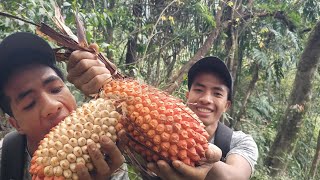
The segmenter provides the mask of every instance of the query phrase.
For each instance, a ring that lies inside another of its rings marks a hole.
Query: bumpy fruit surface
[[[117,139],[115,126],[122,116],[116,111],[116,107],[114,105],[114,101],[100,98],[84,104],[75,111],[51,130],[40,143],[31,160],[30,172],[32,176],[32,179],[78,179],[75,168],[77,163],[83,163],[90,171],[94,168],[87,150],[87,145],[94,142],[99,148],[101,144],[99,144],[101,136],[106,135],[114,141]]]
[[[178,99],[153,87],[140,83],[134,80],[125,79],[123,80],[114,80],[108,83],[103,87],[103,91],[100,93],[100,97],[116,98],[121,102],[122,100],[124,109],[122,112],[123,117],[116,127],[117,131],[124,128],[130,137],[129,146],[139,154],[143,155],[148,162],[155,161],[160,159],[167,160],[169,163],[174,160],[180,160],[186,164],[196,166],[201,158],[205,157],[205,151],[208,147],[208,143],[207,139],[209,136],[205,129],[203,124],[199,119],[194,112]]]

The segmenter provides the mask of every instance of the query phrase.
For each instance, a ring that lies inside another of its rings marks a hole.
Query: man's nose
[[[208,92],[207,92],[203,93],[203,94],[199,99],[200,102],[204,104],[209,104],[213,103],[213,99],[211,94]]]
[[[62,103],[56,99],[57,98],[52,95],[48,94],[44,94],[42,97],[42,106],[41,116],[43,117],[47,117],[58,112],[62,107]]]

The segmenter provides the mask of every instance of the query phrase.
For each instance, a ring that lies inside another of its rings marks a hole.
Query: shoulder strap
[[[17,131],[15,131],[8,133],[4,138],[2,147],[1,164],[1,177],[0,179],[7,180],[19,180],[23,179],[24,171],[24,167],[26,139],[24,135],[19,134]]]
[[[227,154],[230,150],[231,138],[232,138],[233,130],[222,123],[220,122],[219,121],[217,129],[215,133],[214,144],[219,147],[222,151],[222,160],[224,160]]]

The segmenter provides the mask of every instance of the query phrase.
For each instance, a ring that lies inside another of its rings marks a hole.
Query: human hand
[[[77,50],[72,53],[69,58],[67,65],[67,72],[68,70],[67,80],[72,83],[85,94],[88,95],[92,94],[97,93],[104,83],[111,79],[111,75],[109,71],[101,61],[99,61],[97,55],[86,51]],[[92,44],[88,47],[95,49],[98,53],[98,45]]]
[[[148,169],[149,169],[162,179],[171,180],[201,180],[205,179],[208,173],[212,168],[214,163],[219,161],[221,159],[222,153],[221,149],[216,146],[212,144],[209,144],[208,149],[205,153],[206,158],[200,161],[201,166],[196,167],[192,167],[187,165],[180,161],[176,160],[172,162],[172,166],[169,165],[169,164],[162,160],[160,160],[156,163],[148,163]]]
[[[80,180],[88,180],[92,179],[97,180],[104,180],[109,179],[113,172],[115,172],[124,162],[124,158],[114,142],[109,138],[106,136],[102,136],[100,142],[102,151],[109,157],[110,157],[110,161],[106,162],[105,157],[101,152],[99,148],[93,143],[88,145],[88,152],[90,157],[92,161],[93,166],[95,167],[95,171],[94,172],[90,174],[87,167],[83,164],[78,164],[76,168],[77,172],[77,174]]]

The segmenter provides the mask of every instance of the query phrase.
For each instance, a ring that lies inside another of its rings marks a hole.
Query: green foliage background
[[[167,85],[168,79],[180,69],[197,51],[203,44],[208,35],[216,26],[215,14],[217,9],[221,8],[220,4],[233,8],[234,1],[202,0],[142,1],[106,0],[102,1],[88,0],[56,0],[61,9],[67,25],[75,32],[74,12],[79,12],[85,23],[87,39],[91,43],[96,42],[105,54],[114,61],[124,74],[129,74],[133,72],[135,78],[163,89]],[[233,108],[236,116],[253,75],[254,65],[259,65],[259,78],[252,94],[249,99],[243,116],[237,129],[241,130],[252,135],[258,144],[260,156],[252,179],[272,179],[268,175],[269,169],[263,164],[277,131],[277,127],[286,107],[296,70],[296,66],[304,47],[311,28],[319,21],[320,13],[320,3],[315,0],[288,0],[284,1],[270,0],[258,0],[253,2],[253,6],[249,6],[249,0],[242,0],[242,7],[247,14],[273,13],[277,11],[282,12],[290,23],[287,24],[273,16],[258,17],[250,18],[243,28],[240,23],[243,19],[233,19],[233,25],[235,29],[239,29],[239,67],[235,81],[237,87],[234,99]],[[309,172],[316,147],[318,134],[320,128],[319,117],[319,94],[320,90],[319,73],[313,83],[311,106],[306,115],[300,131],[299,139],[295,143],[294,153],[286,155],[283,159],[289,159],[289,164],[286,173],[281,175],[277,179],[311,179]],[[50,18],[54,13],[52,5],[55,1],[31,0],[16,0],[0,1],[0,11],[10,13],[38,23],[43,22],[54,26]],[[0,40],[13,32],[22,31],[35,32],[35,26],[4,17],[0,17]],[[226,46],[228,33],[223,31],[212,46],[207,55],[215,55],[224,59],[228,57],[228,50]],[[125,64],[128,43],[128,39],[137,38],[136,51],[136,64]],[[184,99],[187,88],[185,79],[182,84],[174,93],[177,97]],[[69,83],[68,84],[79,103],[87,100],[78,90]],[[133,14],[133,8],[142,8],[141,16]],[[224,119],[232,123],[236,117],[226,114]],[[318,167],[315,179],[320,179],[320,171]],[[131,171],[131,179],[140,178]],[[6,128],[4,121],[1,121],[2,130]],[[65,64],[60,64],[61,68],[65,68]]]

